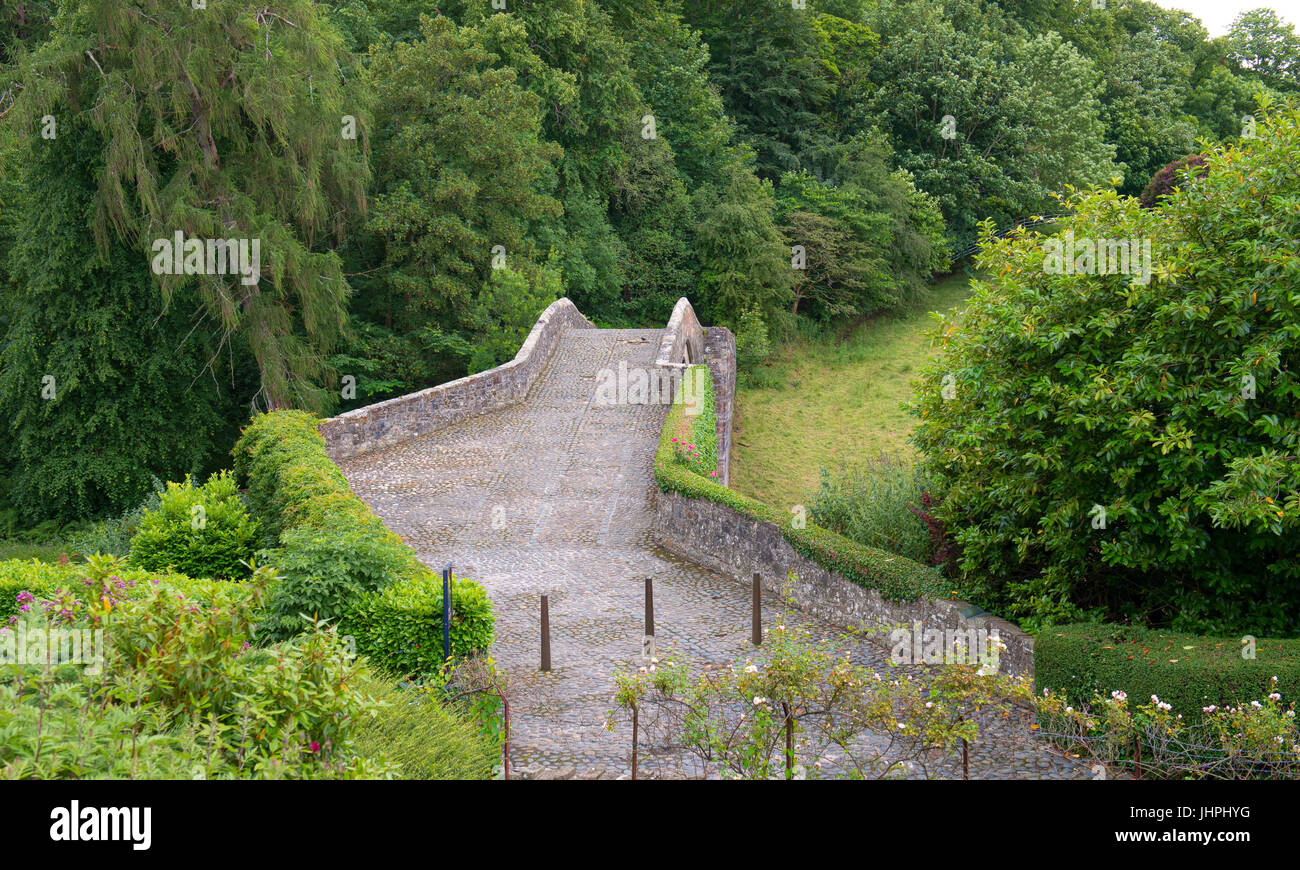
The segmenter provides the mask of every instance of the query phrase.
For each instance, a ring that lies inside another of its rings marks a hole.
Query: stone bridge
[[[603,726],[613,698],[612,670],[639,657],[642,639],[644,579],[654,580],[656,639],[660,646],[680,651],[702,666],[728,664],[749,654],[749,587],[743,582],[669,553],[657,532],[653,460],[667,406],[594,403],[598,372],[707,361],[715,373],[721,442],[729,448],[735,341],[726,329],[702,329],[684,298],[664,329],[597,329],[565,298],[547,308],[513,362],[490,371],[344,414],[321,424],[331,453],[360,497],[434,569],[453,563],[457,574],[479,580],[495,604],[498,628],[492,655],[513,683],[512,757],[517,768],[545,769],[550,776],[618,777],[630,768],[628,727],[612,733]],[[1084,767],[1010,728],[972,754],[973,777],[1087,777]],[[539,674],[539,598],[549,595],[553,671]],[[883,671],[888,656],[878,645],[854,643],[852,656],[861,663]],[[651,774],[682,775],[683,762],[651,756],[641,764]],[[843,637],[834,627],[803,613],[785,615],[826,636]],[[770,620],[784,605],[771,594],[763,603]]]

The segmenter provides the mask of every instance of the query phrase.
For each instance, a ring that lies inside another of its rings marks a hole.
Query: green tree
[[[690,25],[700,31],[710,50],[710,75],[722,94],[728,112],[737,122],[742,138],[755,150],[759,175],[774,181],[782,172],[799,169],[801,156],[818,150],[825,136],[819,115],[833,88],[822,74],[813,22],[816,14],[812,8],[797,9],[787,0],[704,0],[686,5],[685,16]]]
[[[216,3],[201,9],[160,0],[86,0],[60,10],[49,42],[23,59],[22,89],[13,110],[23,135],[30,135],[43,116],[52,115],[64,131],[83,124],[97,131],[108,146],[92,224],[97,245],[106,252],[115,238],[147,257],[154,257],[153,243],[181,232],[187,239],[258,239],[263,260],[258,278],[251,283],[231,274],[158,274],[157,282],[165,301],[200,298],[210,320],[221,330],[230,349],[251,353],[258,367],[261,405],[325,406],[326,355],[344,326],[348,286],[328,239],[339,240],[349,215],[363,206],[368,170],[364,152],[366,105],[353,80],[345,82],[340,72],[347,58],[342,38],[317,5],[306,0]],[[346,133],[354,122],[357,139]]]
[[[696,229],[696,251],[701,260],[700,288],[705,301],[705,320],[736,327],[743,312],[755,311],[766,318],[785,308],[792,300],[793,277],[788,248],[774,222],[774,197],[771,183],[756,177],[742,165],[732,164],[728,186],[718,189],[707,187],[696,193],[696,208],[699,219]]]
[[[14,461],[11,498],[29,518],[71,520],[132,509],[150,488],[151,476],[176,480],[209,467],[234,433],[223,423],[232,416],[232,400],[217,385],[233,376],[208,344],[201,313],[179,302],[165,311],[139,252],[113,240],[105,253],[97,252],[86,228],[95,218],[97,181],[104,171],[104,143],[91,127],[72,127],[54,139],[29,141],[20,161],[24,193],[17,205],[15,242],[7,257],[11,283],[0,289],[0,322],[8,326],[0,338],[0,424]]]
[[[1300,90],[1300,35],[1271,8],[1258,8],[1243,13],[1234,21],[1227,38],[1231,57],[1246,73],[1273,89],[1290,92]]]
[[[941,214],[935,201],[915,188],[905,171],[889,172],[887,147],[874,137],[858,136],[832,154],[833,182],[819,181],[807,172],[784,174],[777,192],[778,211],[783,221],[783,230],[792,245],[803,246],[808,268],[795,272],[795,313],[806,296],[814,304],[809,313],[827,316],[866,314],[903,307],[920,299],[933,272],[948,265]]]
[[[1209,174],[1149,209],[1111,191],[1075,198],[1076,213],[1052,238],[1020,233],[996,244],[980,260],[990,279],[978,283],[961,322],[946,320],[938,331],[943,353],[926,372],[915,408],[920,419],[915,438],[943,497],[937,516],[953,531],[966,590],[1010,615],[1040,621],[1096,608],[1106,616],[1202,633],[1290,634],[1300,628],[1300,489],[1300,385],[1297,381],[1300,260],[1291,241],[1300,236],[1300,184],[1292,170],[1300,159],[1300,109],[1279,109],[1257,137],[1207,151]],[[1154,265],[1129,270],[1102,268],[1099,259],[1119,239],[1150,242]],[[1084,244],[1069,255],[1074,268],[1065,270],[1064,233]],[[1103,241],[1087,260],[1088,241]]]
[[[373,49],[364,81],[376,99],[374,150],[375,186],[368,230],[377,237],[380,262],[358,284],[365,291],[356,308],[365,318],[413,344],[412,350],[424,359],[424,371],[456,378],[464,373],[464,351],[477,336],[470,324],[496,268],[536,269],[547,258],[536,239],[537,224],[558,221],[562,206],[547,192],[555,185],[554,166],[562,150],[541,138],[542,100],[519,85],[514,71],[497,65],[497,57],[484,48],[481,33],[441,17],[423,20],[419,41],[384,44]],[[428,384],[402,383],[408,391]]]
[[[872,60],[873,105],[896,151],[898,164],[912,173],[917,186],[938,199],[952,235],[964,241],[973,237],[977,222],[991,216],[999,226],[1046,209],[1060,185],[1093,186],[1107,183],[1112,175],[1111,152],[1096,121],[1098,83],[1087,59],[1052,35],[1030,39],[1018,23],[1005,17],[997,6],[977,0],[902,1],[882,4],[867,23],[881,35],[881,47]],[[1063,74],[1053,69],[1058,63],[1070,72]],[[1062,112],[1071,123],[1061,123]]]

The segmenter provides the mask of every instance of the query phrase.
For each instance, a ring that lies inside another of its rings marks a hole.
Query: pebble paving
[[[549,362],[522,403],[462,421],[435,433],[343,460],[341,466],[354,491],[434,569],[453,563],[457,576],[472,577],[485,587],[497,611],[497,632],[491,655],[511,678],[513,768],[581,778],[619,778],[630,770],[629,730],[604,728],[613,695],[612,670],[639,661],[643,634],[644,578],[654,580],[656,641],[702,667],[730,664],[749,655],[749,586],[682,560],[659,548],[653,537],[653,456],[667,409],[661,405],[600,405],[594,401],[599,370],[652,369],[662,330],[569,329],[563,334]],[[1059,752],[1025,730],[1024,724],[1000,719],[971,751],[971,778],[1093,778],[1088,765]],[[684,757],[660,757],[651,751],[641,764],[643,775],[698,776],[711,774]],[[539,673],[539,601],[549,595],[553,670]],[[869,641],[846,641],[856,662],[881,671],[888,670],[887,653]],[[785,616],[821,636],[841,638],[841,632],[798,613]],[[960,776],[960,759],[943,759],[927,768],[930,776]],[[763,601],[765,611],[774,615],[784,608],[775,597]]]

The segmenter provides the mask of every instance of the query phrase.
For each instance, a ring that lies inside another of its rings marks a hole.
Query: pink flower
[[[320,748],[320,744],[316,741],[312,741],[309,746],[309,750],[312,752],[319,752]]]

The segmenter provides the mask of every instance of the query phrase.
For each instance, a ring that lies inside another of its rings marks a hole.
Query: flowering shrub
[[[683,390],[679,389],[678,401],[671,406],[664,429],[664,436],[670,439],[673,461],[694,473],[712,479],[718,479],[718,461],[717,422],[712,377],[707,365],[695,365],[684,371],[683,384],[700,384],[699,394],[691,396],[695,403],[688,409],[695,413],[687,413],[688,405],[680,401]]]
[[[1202,177],[1208,173],[1207,161],[1204,155],[1192,154],[1174,160],[1157,170],[1139,196],[1139,201],[1144,208],[1150,208],[1157,205],[1177,187],[1185,186],[1190,179]]]
[[[659,752],[673,747],[689,753],[727,779],[882,778],[920,773],[928,776],[934,760],[962,756],[965,776],[967,747],[979,739],[981,716],[1010,715],[1015,704],[1029,704],[1031,688],[1027,680],[958,664],[936,668],[926,681],[905,675],[895,678],[857,666],[830,642],[812,640],[808,634],[778,622],[752,656],[729,667],[704,671],[692,679],[687,659],[669,652],[639,669],[622,668],[614,673],[616,710],[610,712],[606,727],[615,728],[618,709],[632,713],[634,758],[639,726]]]
[[[1137,774],[1155,778],[1300,778],[1300,731],[1297,727],[1295,702],[1284,704],[1281,692],[1271,691],[1264,698],[1231,706],[1208,705],[1187,716],[1153,693],[1148,701],[1132,706],[1125,691],[1115,689],[1106,696],[1095,694],[1090,701],[1075,707],[1064,694],[1045,692],[1035,701],[1046,733],[1066,748],[1110,765],[1133,769]]]
[[[208,584],[202,600],[157,577],[136,583],[110,573],[117,563],[108,558],[80,573],[82,582],[46,599],[24,595],[23,628],[69,626],[102,630],[102,665],[0,663],[0,775],[10,778],[143,777],[224,778],[343,778],[391,776],[395,768],[383,759],[359,758],[351,744],[357,727],[378,705],[349,686],[359,669],[345,642],[334,630],[315,626],[289,643],[264,650],[250,645],[265,588],[274,578],[266,568],[257,570],[247,583]]]

